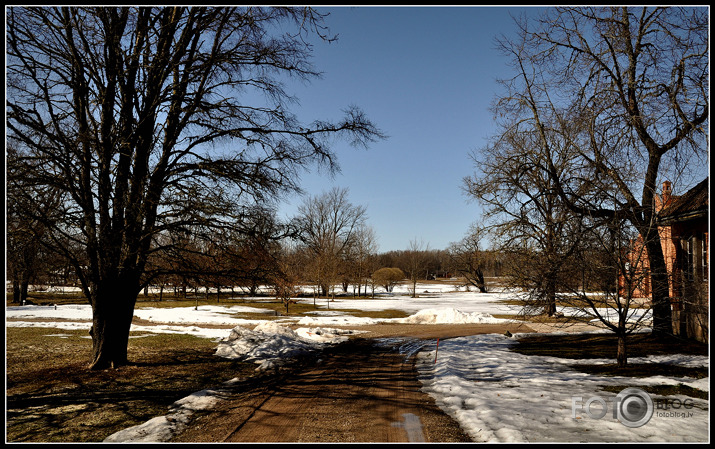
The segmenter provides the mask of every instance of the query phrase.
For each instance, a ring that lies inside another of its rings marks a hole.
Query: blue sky
[[[334,147],[342,171],[332,178],[316,170],[303,176],[301,184],[307,195],[316,195],[335,187],[348,188],[350,202],[366,206],[369,222],[378,237],[380,252],[407,249],[411,240],[418,240],[431,249],[443,249],[462,238],[472,223],[479,220],[481,212],[477,203],[469,201],[462,191],[462,179],[475,171],[468,153],[484,146],[495,130],[489,107],[499,89],[496,79],[510,74],[504,57],[495,49],[494,38],[499,34],[513,34],[515,26],[512,16],[534,9],[505,7],[338,7],[318,9],[331,12],[325,23],[339,37],[336,43],[316,43],[313,64],[324,76],[306,85],[293,86],[288,90],[299,98],[298,116],[305,124],[317,119],[338,119],[348,105],[357,105],[389,138],[371,145],[367,150],[353,148],[346,142],[337,141]],[[305,198],[295,196],[284,201],[278,212],[281,217],[291,217]]]

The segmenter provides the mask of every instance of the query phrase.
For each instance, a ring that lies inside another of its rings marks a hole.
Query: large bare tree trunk
[[[20,302],[24,305],[27,300],[28,296],[29,285],[29,281],[27,277],[24,277],[20,283]]]
[[[483,273],[480,269],[475,275],[476,279],[476,287],[479,289],[480,293],[487,293],[486,283],[485,282]]]
[[[92,293],[93,322],[90,331],[93,343],[91,358],[90,369],[100,369],[115,368],[128,364],[127,350],[132,318],[137,296],[137,290],[133,290],[110,283],[98,287],[96,292]]]
[[[20,297],[21,297],[20,287],[20,283],[18,279],[14,278],[12,281],[12,290],[13,294],[12,298],[12,303],[21,303]]]
[[[652,291],[653,327],[653,335],[658,338],[663,338],[673,334],[672,321],[672,312],[669,297],[669,289],[668,278],[665,261],[659,238],[645,238],[650,267],[650,272]]]

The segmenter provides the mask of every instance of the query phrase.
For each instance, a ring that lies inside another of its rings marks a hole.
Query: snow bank
[[[231,325],[252,324],[256,324],[258,320],[248,320],[235,317],[233,314],[240,313],[249,313],[274,314],[274,310],[242,306],[219,306],[203,305],[198,307],[158,308],[149,307],[135,308],[134,315],[147,321],[180,324],[192,323],[197,324],[227,324]]]
[[[252,330],[239,326],[232,329],[228,337],[217,344],[216,355],[226,358],[253,361],[259,365],[256,370],[260,371],[281,366],[300,356],[306,355],[320,349],[326,344],[341,342],[356,331],[332,329],[313,329],[301,328],[295,331],[289,328],[274,322],[267,321],[259,324]]]
[[[421,310],[414,314],[406,318],[393,320],[396,322],[410,324],[468,324],[477,323],[481,324],[502,323],[507,322],[510,320],[498,319],[489,314],[478,312],[465,312],[452,308],[433,308]]]
[[[6,307],[6,318],[20,319],[25,318],[48,319],[81,320],[92,320],[92,310],[89,304],[84,305],[80,304],[71,304],[67,305],[54,305],[44,306],[36,305],[10,306]]]
[[[331,315],[312,317],[303,317],[297,321],[297,325],[310,326],[327,326],[325,325],[338,326],[342,325],[349,326],[357,326],[378,324],[386,320],[375,319],[366,317],[356,317],[346,314],[341,315]]]
[[[362,333],[369,333],[369,331],[350,330],[326,328],[307,328],[303,327],[301,328],[297,328],[294,332],[301,337],[315,342],[332,344],[346,341],[350,335]]]

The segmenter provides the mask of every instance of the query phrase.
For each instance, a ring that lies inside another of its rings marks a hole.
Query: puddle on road
[[[420,419],[417,415],[410,413],[404,413],[402,414],[404,421],[400,422],[396,422],[392,423],[392,427],[400,427],[404,428],[407,434],[408,442],[425,442],[424,435],[422,431],[422,425]]]

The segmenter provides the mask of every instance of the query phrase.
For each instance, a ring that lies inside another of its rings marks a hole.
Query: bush
[[[377,270],[373,273],[372,278],[375,284],[383,286],[387,292],[391,292],[396,284],[403,280],[405,276],[404,272],[398,268],[389,268],[385,267]]]

